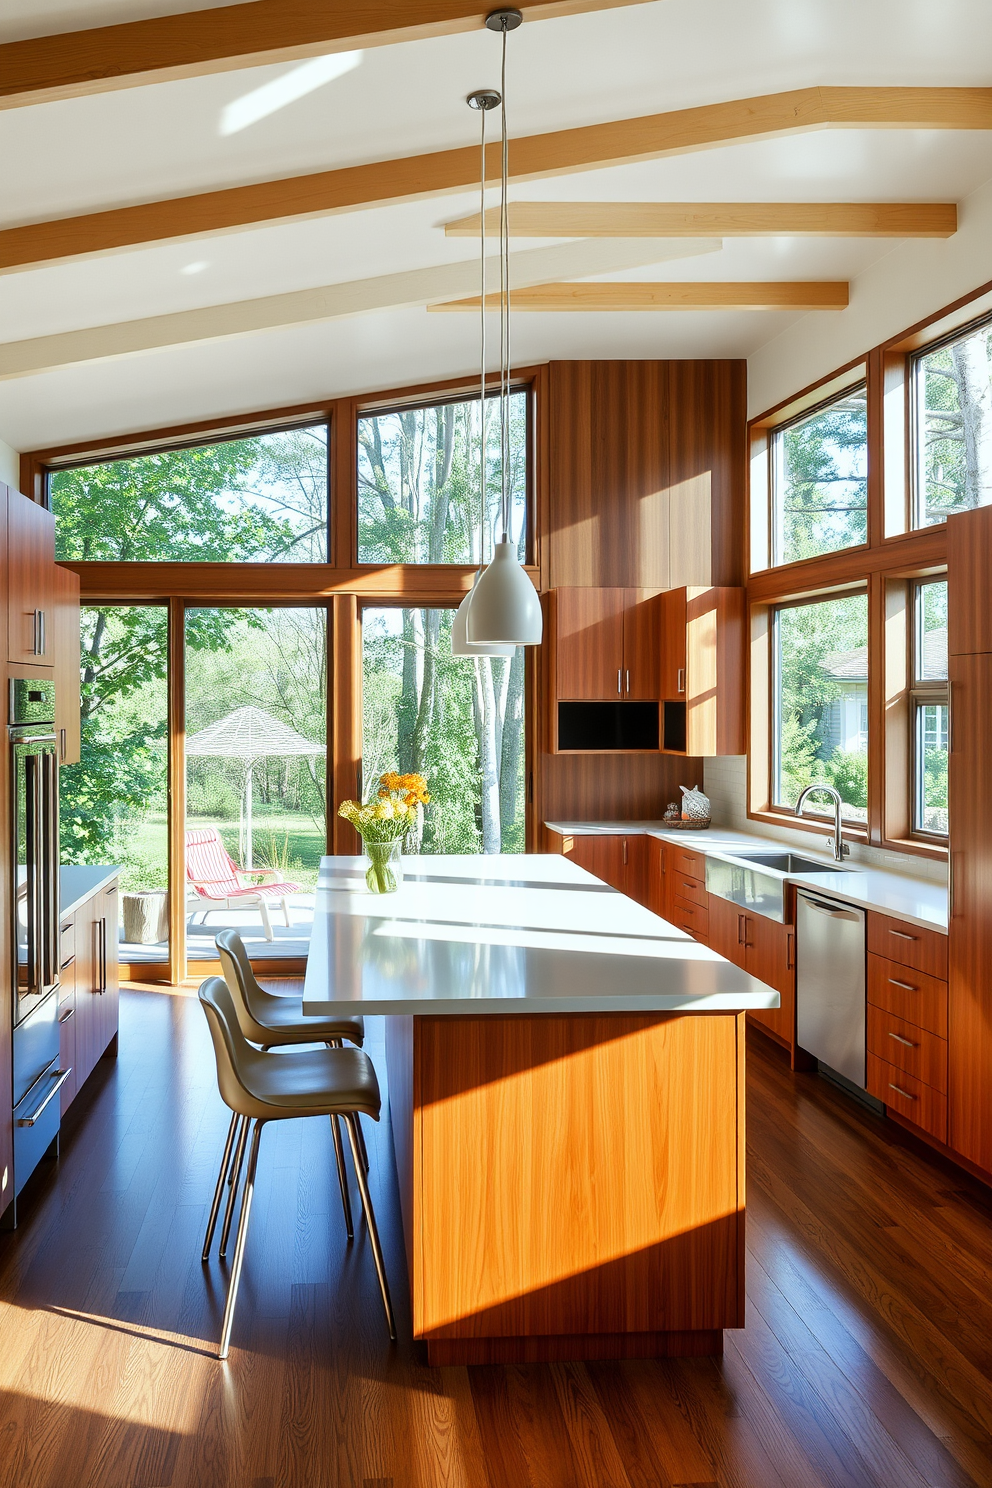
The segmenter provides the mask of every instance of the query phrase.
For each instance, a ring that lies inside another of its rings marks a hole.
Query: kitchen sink
[[[815,873],[845,873],[853,870],[849,867],[788,852],[744,852],[708,853],[706,859],[705,881],[707,890],[752,912],[784,923],[785,883],[788,876]]]
[[[794,853],[756,853],[745,851],[733,853],[734,857],[786,875],[790,875],[829,872],[849,872],[849,868],[836,863],[813,859]]]

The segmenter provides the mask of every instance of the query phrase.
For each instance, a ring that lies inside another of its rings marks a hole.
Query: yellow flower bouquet
[[[403,774],[388,771],[380,777],[377,797],[364,804],[349,799],[340,805],[338,814],[353,825],[361,837],[369,865],[366,874],[366,883],[371,893],[393,893],[402,879],[401,854],[402,841],[416,824],[419,809],[430,801],[424,776],[415,773]]]

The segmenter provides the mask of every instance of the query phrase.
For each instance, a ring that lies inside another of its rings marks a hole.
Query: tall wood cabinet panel
[[[8,661],[15,664],[34,663],[52,667],[54,656],[54,518],[50,512],[16,492],[8,490],[7,510],[8,600],[7,615]]]
[[[56,692],[56,726],[61,766],[79,762],[81,746],[80,691],[80,583],[78,575],[56,564],[54,574],[54,661]]]
[[[989,747],[989,719],[992,706],[992,653],[958,654],[950,656],[952,726],[949,777],[952,891],[948,952],[948,1144],[970,1161],[992,1173],[992,897],[992,751]]]
[[[93,895],[76,909],[74,917],[75,978],[74,989],[75,1089],[80,1089],[100,1059],[108,1052],[115,1053],[118,1027],[119,997],[119,973],[117,887],[115,883],[106,889]]]

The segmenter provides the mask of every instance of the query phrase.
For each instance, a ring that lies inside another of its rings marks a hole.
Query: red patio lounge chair
[[[281,899],[285,925],[291,927],[287,895],[301,891],[298,885],[283,880],[278,870],[256,869],[245,871],[239,869],[228,853],[216,828],[188,829],[185,834],[186,876],[195,896],[194,901],[203,911],[203,924],[212,909],[259,908],[266,940],[274,940],[267,900]],[[270,881],[257,883],[245,882],[252,878],[264,878]]]

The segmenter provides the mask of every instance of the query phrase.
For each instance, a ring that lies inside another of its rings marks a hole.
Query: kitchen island
[[[431,1365],[720,1353],[724,1328],[744,1325],[744,1012],[778,1006],[778,994],[561,856],[411,857],[399,892],[384,898],[367,893],[362,858],[322,859],[304,994],[305,1014],[386,1014],[389,1102],[410,1277],[414,1336],[425,1342]]]

